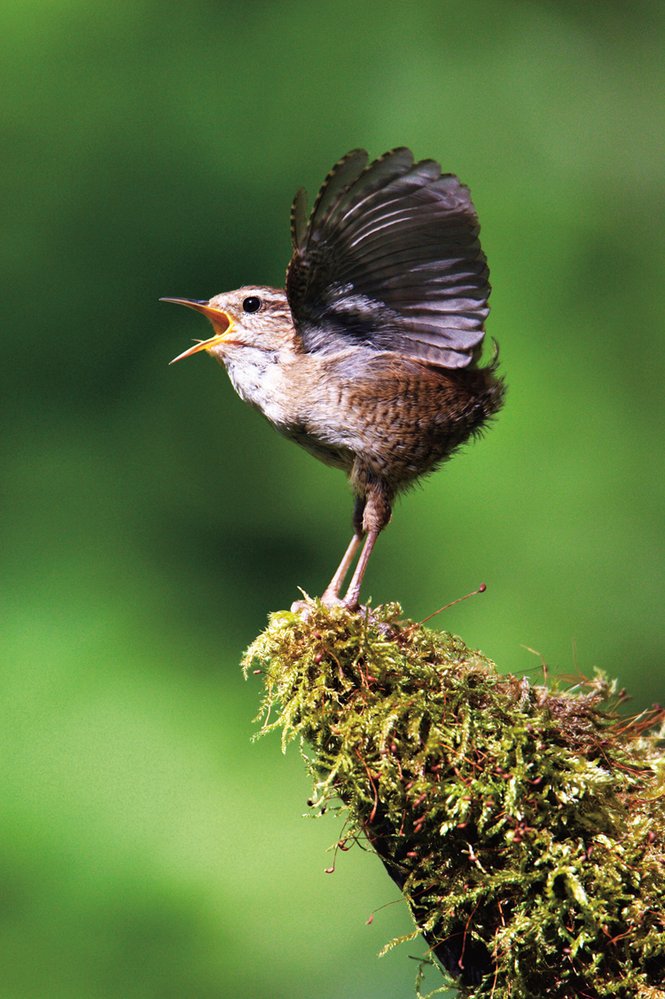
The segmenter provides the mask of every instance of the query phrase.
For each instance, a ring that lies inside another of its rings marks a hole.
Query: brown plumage
[[[238,395],[261,412],[283,434],[326,463],[346,471],[356,497],[353,538],[322,599],[340,603],[339,594],[363,538],[365,543],[343,601],[350,609],[358,606],[361,581],[377,536],[389,521],[395,494],[444,461],[501,407],[504,389],[494,365],[477,366],[488,308],[488,268],[478,240],[479,224],[467,188],[429,159],[415,164],[409,150],[401,148],[370,163],[364,150],[353,151],[337,163],[326,179],[307,222],[303,191],[296,194],[291,217],[293,255],[287,271],[286,291],[251,285],[206,301],[165,299],[192,307],[211,319],[215,336],[188,349],[175,360],[205,349],[225,366]]]

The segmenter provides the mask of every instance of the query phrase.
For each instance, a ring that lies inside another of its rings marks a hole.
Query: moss
[[[368,840],[401,889],[420,932],[465,997],[665,997],[665,756],[662,751],[663,713],[659,708],[628,719],[617,712],[625,696],[601,674],[567,689],[555,682],[548,687],[498,672],[493,663],[455,637],[400,620],[400,607],[390,604],[356,616],[310,602],[306,614],[276,613],[246,654],[245,667],[265,674],[265,693],[260,716],[262,733],[280,728],[284,747],[295,738],[311,748],[306,758],[314,783],[311,806],[316,813],[335,801],[347,812],[345,841]]]

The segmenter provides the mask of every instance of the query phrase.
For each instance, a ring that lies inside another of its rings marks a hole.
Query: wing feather
[[[355,343],[390,351],[437,366],[455,368],[471,364],[483,339],[490,290],[487,264],[478,239],[479,223],[468,189],[453,174],[442,174],[439,164],[429,159],[415,163],[409,149],[397,148],[368,164],[366,151],[355,150],[335,164],[321,188],[307,223],[302,191],[294,199],[291,222],[293,254],[287,273],[287,295],[295,324],[305,351],[327,351]]]

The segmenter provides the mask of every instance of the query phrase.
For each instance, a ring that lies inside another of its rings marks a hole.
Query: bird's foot
[[[322,604],[327,607],[347,607],[346,602],[334,591],[327,589],[322,594],[320,599]]]
[[[348,599],[348,595],[343,600],[338,594],[326,589],[320,598],[320,602],[327,608],[342,608],[353,613],[357,612],[360,608],[358,601],[352,604]],[[290,610],[306,619],[311,614],[312,608],[312,602],[306,599],[304,600],[298,600],[292,603]]]
[[[386,637],[390,639],[394,638],[395,630],[393,626],[376,615],[375,610],[369,605],[364,605],[357,602],[353,606],[348,603],[348,595],[343,599],[336,595],[325,591],[319,601],[327,608],[343,608],[349,613],[362,615]],[[293,602],[290,609],[292,613],[299,615],[307,623],[315,609],[315,603],[309,598]]]
[[[329,608],[341,607],[351,613],[355,613],[366,610],[359,602],[359,592],[351,592],[349,589],[343,599],[333,591],[326,589],[320,599],[322,604]]]
[[[310,615],[312,608],[312,604],[306,600],[297,600],[292,603],[290,609],[291,613],[298,614],[306,620]]]

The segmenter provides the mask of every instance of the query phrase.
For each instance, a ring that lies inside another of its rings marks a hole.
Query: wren
[[[208,300],[162,299],[195,309],[211,320],[214,336],[194,344],[170,363],[204,350],[225,367],[237,393],[285,436],[325,463],[347,472],[354,495],[353,537],[321,600],[357,609],[363,576],[377,537],[390,520],[394,496],[447,459],[501,408],[504,382],[496,373],[496,358],[485,367],[479,364],[490,290],[488,266],[479,241],[479,222],[467,187],[432,160],[415,161],[409,149],[398,148],[369,163],[365,150],[351,151],[330,170],[307,219],[305,192],[298,191],[291,211],[292,257],[287,269],[285,290],[250,285]],[[339,596],[363,540],[362,550],[343,599]]]

